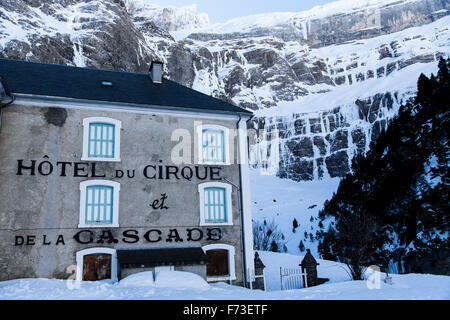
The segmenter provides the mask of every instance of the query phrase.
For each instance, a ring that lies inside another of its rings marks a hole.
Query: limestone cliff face
[[[349,41],[371,38],[400,31],[412,27],[430,23],[446,15],[449,8],[449,1],[435,0],[409,1],[400,0],[393,1],[368,1],[366,6],[363,1],[347,1],[351,6],[342,5],[336,2],[322,7],[317,7],[309,11],[291,14],[279,15],[277,21],[270,23],[264,23],[264,15],[260,15],[255,22],[246,22],[242,20],[252,20],[245,17],[234,21],[235,28],[228,26],[221,32],[217,32],[220,26],[203,32],[192,33],[189,38],[203,41],[218,40],[230,40],[265,37],[276,37],[285,41],[298,41],[312,47],[321,47],[339,44]]]
[[[257,134],[251,136],[250,159],[254,167],[261,167],[261,163],[267,166],[274,164],[267,163],[276,159],[271,158],[271,154],[278,145],[279,165],[277,173],[281,178],[288,178],[296,181],[307,180],[314,180],[326,178],[342,177],[350,171],[352,158],[356,155],[368,151],[371,143],[388,124],[389,119],[396,114],[402,101],[406,102],[408,95],[400,97],[396,91],[373,95],[363,100],[358,99],[352,103],[336,107],[332,110],[295,114],[288,116],[261,117],[253,120],[251,127]],[[267,145],[264,150],[265,156],[261,154],[260,145],[254,141],[272,133],[277,129],[278,142],[272,137],[267,138]]]
[[[192,88],[255,111],[256,117],[249,127],[269,130],[276,127],[280,134],[280,145],[277,151],[280,176],[296,180],[305,180],[342,176],[350,170],[350,162],[355,153],[367,151],[370,143],[396,112],[400,104],[413,95],[414,87],[403,85],[445,55],[449,53],[449,2],[445,0],[369,0],[366,6],[355,0],[331,4],[300,13],[262,15],[236,19],[220,25],[210,25],[207,15],[197,13],[195,7],[167,8],[150,5],[138,0],[65,0],[61,1],[19,0],[2,0],[0,7],[0,57],[145,73],[153,59],[163,60],[166,77]],[[251,149],[254,155],[258,145],[254,144]]]

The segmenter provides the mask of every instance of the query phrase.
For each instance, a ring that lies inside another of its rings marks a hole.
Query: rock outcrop
[[[300,13],[261,15],[237,19],[218,25],[211,25],[207,16],[196,12],[195,6],[180,8],[155,6],[138,0],[49,0],[2,0],[0,8],[0,57],[81,66],[138,72],[146,72],[153,59],[164,61],[165,76],[179,83],[254,111],[256,116],[249,128],[279,129],[281,146],[276,151],[279,176],[297,180],[307,180],[342,176],[350,170],[351,158],[357,153],[366,151],[370,143],[388,123],[400,104],[413,94],[414,87],[403,85],[449,52],[449,2],[438,0],[372,0],[362,4],[358,1],[335,2]]]

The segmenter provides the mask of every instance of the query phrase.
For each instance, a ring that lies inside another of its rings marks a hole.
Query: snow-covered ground
[[[296,255],[283,253],[267,252],[258,251],[261,259],[265,266],[266,286],[267,291],[276,291],[281,290],[280,268],[293,269],[300,269],[299,265],[305,255]],[[345,265],[336,262],[320,259],[316,259],[319,264],[317,269],[319,278],[327,278],[330,280],[326,283],[332,283],[343,282],[351,280],[350,276]]]
[[[347,273],[340,264],[334,262],[319,260],[318,273],[320,277],[330,277],[330,282],[311,288],[281,291],[276,288],[279,281],[279,266],[288,267],[296,267],[303,257],[288,254],[265,252],[259,252],[266,267],[266,280],[269,291],[251,290],[222,283],[209,285],[202,279],[196,275],[184,272],[170,271],[163,271],[157,275],[154,282],[151,273],[135,274],[115,284],[107,281],[91,282],[82,282],[78,288],[72,280],[40,279],[22,279],[0,282],[0,299],[51,299],[58,300],[62,299],[81,300],[139,300],[143,299],[166,300],[288,300],[321,299],[346,300],[423,299],[434,299],[445,300],[450,299],[450,277],[422,274],[392,275],[394,284],[387,284],[383,282],[384,274],[379,274],[379,288],[375,281],[349,281]]]
[[[340,178],[333,178],[320,180],[296,182],[288,179],[282,179],[273,175],[262,175],[259,170],[255,169],[250,171],[252,212],[252,219],[261,222],[265,220],[268,222],[274,220],[285,237],[286,246],[290,254],[303,254],[298,247],[301,240],[306,249],[310,249],[313,255],[317,257],[317,242],[314,237],[316,233],[318,223],[317,216],[319,211],[323,206],[325,200],[330,199],[339,186]],[[293,231],[293,223],[294,217],[297,221],[299,226]],[[307,237],[304,236],[306,231]]]

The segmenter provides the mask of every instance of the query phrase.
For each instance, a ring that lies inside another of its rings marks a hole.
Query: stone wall
[[[224,177],[239,186],[240,182],[239,164],[216,167],[217,174],[210,175],[212,166],[197,166],[201,177],[194,176],[189,180],[172,176],[168,179],[150,179],[144,175],[145,166],[154,165],[158,171],[160,166],[187,166],[195,170],[195,164],[179,165],[172,163],[171,153],[173,148],[179,141],[171,141],[172,132],[176,129],[186,129],[194,140],[195,134],[195,121],[200,121],[204,124],[220,124],[231,129],[236,128],[236,120],[232,118],[215,119],[147,112],[70,107],[58,104],[58,108],[25,106],[14,104],[3,110],[0,140],[0,280],[31,277],[66,278],[70,276],[66,271],[69,266],[76,265],[76,252],[93,247],[119,248],[125,246],[132,248],[144,248],[201,246],[217,243],[232,245],[236,251],[236,274],[239,281],[242,277],[241,226],[238,189],[232,187],[232,204],[233,226],[200,226],[199,184]],[[119,228],[78,228],[80,212],[80,181],[103,179],[120,182]],[[83,141],[83,118],[96,116],[113,118],[122,121],[121,140],[121,162],[90,162],[81,160]],[[164,204],[168,209],[156,209],[150,205],[161,197],[164,193],[167,197]],[[237,146],[232,155],[236,161]],[[53,170],[50,174],[49,163],[53,164]],[[63,171],[61,162],[67,162]],[[117,174],[118,170],[122,171],[125,175]],[[209,172],[206,179],[204,172]]]

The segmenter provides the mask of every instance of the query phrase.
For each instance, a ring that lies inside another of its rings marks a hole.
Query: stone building
[[[248,270],[253,270],[253,256],[247,149],[247,122],[252,115],[248,111],[180,85],[162,77],[163,63],[153,62],[147,74],[132,73],[0,59],[1,84],[0,171],[0,280],[34,277],[87,280],[120,279],[130,274],[142,271],[179,270],[197,273],[209,281],[224,281],[246,286]]]

